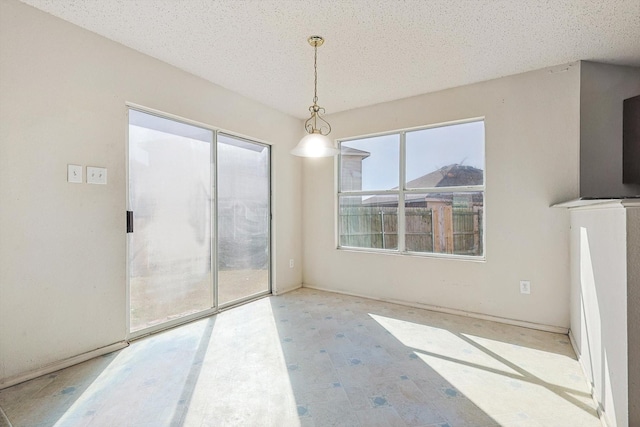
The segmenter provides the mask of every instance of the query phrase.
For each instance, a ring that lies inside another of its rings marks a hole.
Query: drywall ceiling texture
[[[124,340],[126,332],[126,236],[125,232],[127,101],[256,138],[273,144],[273,196],[275,256],[274,282],[281,291],[301,284],[300,262],[293,270],[288,265],[289,258],[301,259],[301,161],[288,153],[302,134],[300,121],[66,22],[19,2],[2,0],[0,6],[0,197],[0,381],[85,352]],[[108,169],[108,185],[70,184],[66,182],[67,164],[102,166]],[[235,68],[238,64],[218,64]]]
[[[550,205],[577,197],[579,188],[578,154],[579,150],[579,63],[564,65],[336,114],[328,117],[336,138],[348,137],[477,117],[485,117],[486,149],[486,262],[336,250],[336,206],[334,161],[330,159],[307,159],[303,169],[303,218],[304,284],[325,289],[398,301],[436,306],[565,328],[569,327],[569,254],[568,217],[563,209],[551,209]],[[518,282],[523,279],[531,280],[531,295],[520,295]]]
[[[338,1],[288,0],[237,1],[233,0],[22,0],[55,15],[277,109],[304,118],[312,99],[313,77],[313,53],[305,39],[311,34],[321,34],[328,41],[319,51],[319,103],[332,113],[491,79],[583,59],[611,63],[640,66],[640,54],[637,41],[640,37],[640,3],[636,0],[532,0],[528,1],[496,0],[469,1],[465,0],[342,0]]]

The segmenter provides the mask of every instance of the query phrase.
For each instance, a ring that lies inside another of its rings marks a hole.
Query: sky
[[[460,124],[444,126],[408,132],[406,136],[406,155],[407,159],[406,168],[407,182],[451,164],[461,164],[475,167],[479,169],[484,169],[484,121],[479,121]],[[362,191],[388,190],[399,186],[399,134],[395,134],[342,142],[342,146],[349,147],[369,152],[370,156],[363,160],[362,169]]]

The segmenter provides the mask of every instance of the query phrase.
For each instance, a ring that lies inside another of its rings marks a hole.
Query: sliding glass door
[[[218,301],[221,306],[227,305],[266,293],[270,292],[269,268],[270,264],[270,159],[268,146],[244,139],[220,133],[217,142],[217,219],[218,257],[217,267]]]
[[[129,176],[127,225],[128,247],[129,331],[135,337],[215,312],[218,306],[228,306],[271,292],[270,267],[270,151],[269,146],[192,124],[131,108],[129,112]]]
[[[212,178],[211,165],[214,134],[211,130],[160,117],[131,109],[129,113],[129,210],[133,212],[129,241],[130,332],[135,332],[210,309],[214,306],[212,279]]]

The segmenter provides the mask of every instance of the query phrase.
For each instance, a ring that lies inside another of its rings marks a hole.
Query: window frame
[[[394,255],[403,255],[423,257],[452,259],[485,262],[487,250],[486,245],[486,130],[485,116],[483,116],[409,128],[337,139],[337,146],[340,151],[342,143],[346,142],[391,135],[399,135],[399,184],[397,190],[362,190],[356,191],[350,190],[342,191],[342,154],[337,154],[335,162],[335,202],[335,244],[337,250],[363,252]],[[472,192],[481,192],[483,197],[482,234],[482,255],[469,255],[432,252],[410,251],[406,249],[405,195],[410,194],[441,193],[469,193]],[[406,184],[406,134],[413,132],[449,126],[465,124],[475,122],[482,122],[484,131],[483,140],[483,162],[482,166],[483,176],[483,185],[416,188],[407,189]],[[390,195],[398,195],[398,237],[398,249],[373,248],[350,246],[341,246],[340,241],[341,226],[340,215],[340,198],[344,196],[366,196]]]

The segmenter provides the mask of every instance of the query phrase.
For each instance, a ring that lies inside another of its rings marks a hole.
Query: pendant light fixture
[[[321,117],[325,114],[325,109],[317,105],[318,98],[317,95],[317,49],[325,42],[322,36],[310,36],[307,41],[314,49],[314,93],[313,104],[308,108],[311,114],[310,118],[305,121],[305,129],[308,135],[304,136],[294,149],[291,150],[291,154],[302,157],[326,157],[338,155],[339,151],[327,136],[331,131],[331,127],[329,123]]]

